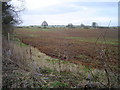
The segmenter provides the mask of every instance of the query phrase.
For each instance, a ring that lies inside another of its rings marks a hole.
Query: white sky
[[[41,23],[45,20],[47,21],[49,25],[67,25],[69,23],[73,23],[75,25],[80,25],[82,23],[86,25],[91,25],[93,21],[97,22],[99,26],[100,25],[108,25],[108,24],[111,19],[111,25],[114,26],[114,25],[117,26],[118,24],[118,3],[116,3],[120,0],[99,0],[101,1],[93,0],[89,0],[89,2],[84,0],[25,0],[24,6],[25,4],[25,10],[20,14],[22,21],[23,19],[23,24],[21,25],[41,25]],[[16,0],[13,0],[14,5],[18,7],[20,6],[20,3],[16,2]]]

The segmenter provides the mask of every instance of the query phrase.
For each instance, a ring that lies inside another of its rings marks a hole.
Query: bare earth
[[[101,50],[106,50],[107,54],[106,54],[108,58],[107,57],[107,61],[111,66],[115,66],[117,64],[118,56],[118,41],[117,43],[118,35],[118,30],[114,29],[108,29],[106,35],[106,43],[108,44],[102,44],[104,43],[102,38],[101,36],[97,43],[95,43],[95,42],[100,34],[102,33],[104,34],[106,29],[72,29],[54,30],[50,29],[44,30],[38,30],[40,29],[33,31],[35,30],[24,30],[23,28],[19,28],[15,30],[15,32],[17,35],[17,37],[24,43],[33,46],[41,51],[41,52],[54,58],[57,58],[63,60],[69,61],[76,64],[81,64],[94,67],[97,68],[102,68],[102,63],[98,60],[100,60],[100,56],[101,48],[103,49]]]

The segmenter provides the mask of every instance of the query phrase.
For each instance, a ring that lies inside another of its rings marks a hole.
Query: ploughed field
[[[19,28],[15,29],[15,36],[21,40],[24,43],[35,47],[45,54],[50,56],[54,58],[57,58],[63,60],[69,61],[76,64],[80,64],[90,66],[95,68],[99,68],[99,69],[103,67],[103,63],[102,59],[103,57],[103,60],[115,70],[117,63],[118,65],[117,59],[118,61],[118,31],[119,30],[110,28],[111,29],[80,29],[76,28],[70,29],[66,28],[51,28],[47,29],[37,28]],[[104,39],[101,34],[105,34],[105,35]],[[101,36],[100,37],[100,38],[97,37]],[[106,34],[105,33],[106,31]]]

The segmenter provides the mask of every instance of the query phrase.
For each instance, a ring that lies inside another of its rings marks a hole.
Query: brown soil
[[[73,63],[77,64],[81,63],[84,65],[100,68],[104,67],[103,66],[103,62],[104,61],[105,61],[105,57],[103,61],[102,62],[100,58],[100,53],[102,46],[105,50],[107,47],[107,54],[102,56],[108,56],[107,57],[106,60],[108,64],[113,66],[117,64],[118,56],[118,46],[116,45],[106,44],[95,44],[95,42],[92,42],[88,40],[93,39],[91,38],[97,39],[101,32],[104,33],[106,29],[100,29],[102,30],[96,29],[83,29],[83,30],[78,29],[74,29],[56,30],[52,30],[48,31],[49,29],[46,31],[42,30],[38,31],[22,30],[15,30],[15,34],[16,32],[18,35],[17,37],[21,39],[22,42],[35,47],[39,49],[39,50],[47,55],[52,56],[50,57],[58,58],[62,60],[67,60]],[[117,40],[118,36],[117,37],[118,31],[118,30],[113,29],[109,29],[107,30],[106,39],[112,39]],[[79,39],[75,39],[67,38],[65,37],[78,37],[85,38],[87,41],[80,41]]]

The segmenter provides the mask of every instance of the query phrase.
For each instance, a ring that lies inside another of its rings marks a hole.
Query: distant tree
[[[48,25],[49,24],[45,21],[42,21],[44,22],[40,25],[43,26],[45,29]]]
[[[98,25],[96,22],[92,22],[92,27],[96,28]]]
[[[83,28],[86,26],[83,24],[81,24],[80,27]]]
[[[79,26],[83,27],[86,25],[82,24]]]
[[[70,23],[66,26],[69,28],[74,28],[73,24],[71,23]]]

